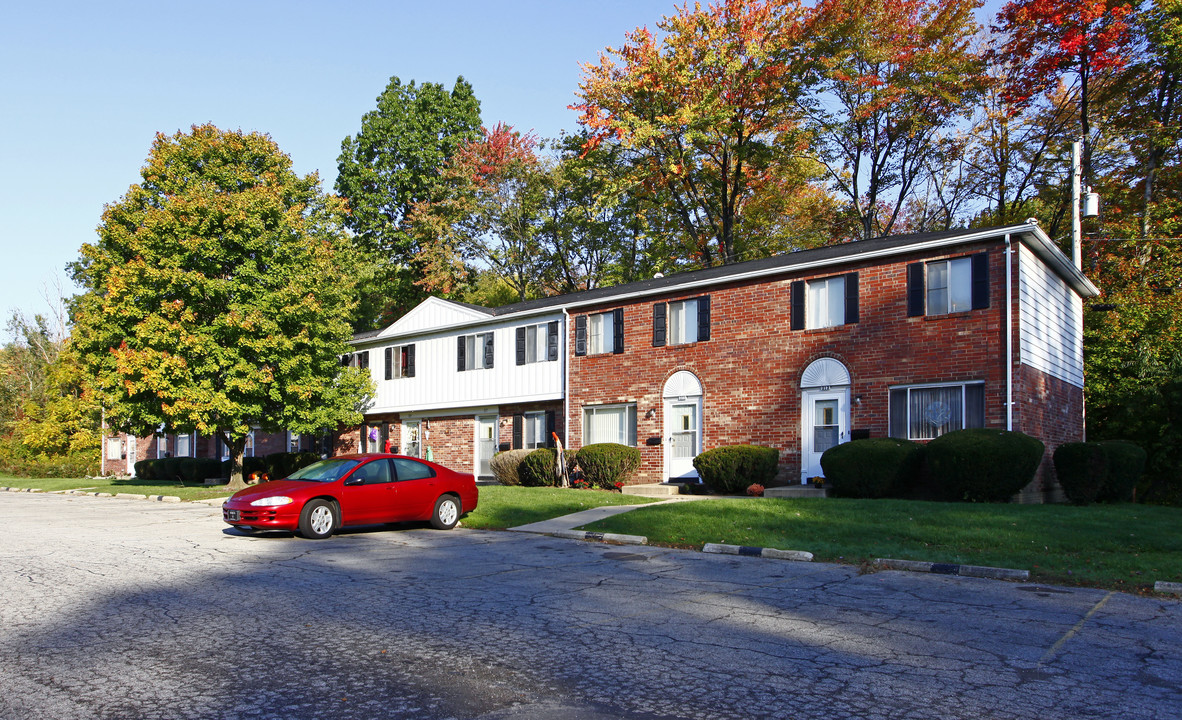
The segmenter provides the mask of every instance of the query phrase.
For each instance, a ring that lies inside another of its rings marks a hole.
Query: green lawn
[[[21,478],[0,476],[0,486],[24,488],[38,488],[45,492],[50,492],[73,489],[84,489],[88,492],[127,493],[154,495],[175,496],[187,501],[226,497],[231,494],[222,486],[207,487],[188,485],[184,487],[175,482],[170,483],[134,479],[122,480],[103,478]]]
[[[535,487],[481,486],[478,509],[462,518],[463,527],[487,529],[502,529],[532,523],[605,505],[621,505],[644,504],[656,499],[624,495],[614,492]]]
[[[880,557],[1025,569],[1030,571],[1032,580],[1136,590],[1151,587],[1155,580],[1182,581],[1182,508],[1130,505],[1076,507],[1061,505],[966,504],[889,500],[800,499],[753,499],[725,498],[645,508],[588,525],[588,530],[648,536],[649,542],[684,547],[700,547],[707,542],[810,551],[818,561],[860,564]]]

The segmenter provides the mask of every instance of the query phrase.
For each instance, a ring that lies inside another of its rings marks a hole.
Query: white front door
[[[807,483],[812,477],[823,477],[823,472],[820,461],[822,454],[831,447],[849,441],[849,388],[831,390],[804,390],[802,394],[802,448],[801,483]]]
[[[478,477],[492,477],[490,462],[497,450],[498,440],[497,435],[498,419],[497,415],[477,416],[476,421],[477,442],[476,473]]]
[[[402,454],[413,457],[421,457],[420,421],[416,420],[404,420],[401,425],[402,431],[401,435],[402,449]]]
[[[698,479],[698,474],[693,465],[693,460],[701,451],[701,397],[665,401],[666,443],[666,461],[667,479],[671,481],[678,479]]]
[[[128,434],[127,439],[126,457],[127,475],[131,476],[135,476],[135,466],[137,453],[136,442],[136,436]]]

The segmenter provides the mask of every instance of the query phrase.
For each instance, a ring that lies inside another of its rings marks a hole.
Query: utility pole
[[[1072,143],[1072,257],[1077,270],[1082,270],[1082,231],[1080,205],[1081,201],[1081,143],[1077,141]]]

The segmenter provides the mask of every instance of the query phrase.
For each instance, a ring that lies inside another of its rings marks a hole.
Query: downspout
[[[570,415],[569,410],[569,377],[570,371],[569,362],[569,323],[570,317],[567,309],[563,306],[563,326],[562,330],[563,342],[562,352],[563,372],[563,385],[562,389],[564,413],[563,424],[563,439],[565,448],[569,450],[571,442],[569,430]]]
[[[1005,237],[1006,281],[1006,428],[1008,432],[1013,430],[1013,311],[1012,282],[1012,259],[1013,253],[1010,233],[1006,233]]]

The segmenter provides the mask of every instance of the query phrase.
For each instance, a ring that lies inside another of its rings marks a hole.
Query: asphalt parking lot
[[[0,719],[59,718],[383,718],[440,719],[627,718],[1176,718],[1182,705],[1182,603],[1176,599],[892,571],[860,574],[857,568],[576,541],[529,534],[402,526],[353,531],[319,542],[283,535],[245,536],[226,528],[216,507],[116,499],[4,493],[0,495],[0,598]]]

